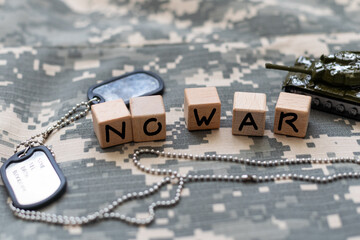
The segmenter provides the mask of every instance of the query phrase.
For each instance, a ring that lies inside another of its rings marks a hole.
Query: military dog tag
[[[164,85],[163,80],[158,76],[154,73],[146,71],[137,71],[131,73],[119,76],[95,85],[91,86],[88,91],[88,100],[92,99],[97,96],[100,100],[100,102],[115,100],[121,98],[127,105],[131,97],[146,96],[155,94],[159,94],[163,91]]]
[[[24,156],[22,151],[17,153],[8,159],[1,168],[1,176],[5,186],[15,206],[24,209],[35,209],[47,204],[61,195],[66,190],[66,180],[62,172],[55,161],[53,156],[47,147],[43,146],[31,147]]]

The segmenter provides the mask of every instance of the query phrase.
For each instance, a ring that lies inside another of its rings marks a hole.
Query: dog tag
[[[29,149],[23,157],[22,155],[24,151],[18,152],[6,161],[1,168],[1,176],[5,186],[15,206],[24,209],[35,209],[44,206],[57,198],[66,190],[66,180],[62,172],[55,161],[53,156],[48,148],[44,146],[37,146]]]
[[[121,98],[128,105],[130,98],[135,97],[141,96],[145,96],[162,93],[164,86],[163,80],[155,74],[151,72],[145,71],[137,71],[131,73],[119,76],[95,85],[91,86],[88,91],[88,98],[89,100],[95,97],[99,98],[101,103],[102,102],[114,100]]]

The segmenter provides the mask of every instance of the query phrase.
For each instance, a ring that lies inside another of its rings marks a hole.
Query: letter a
[[[244,125],[252,125],[256,131],[257,129],[258,131],[258,128],[255,122],[251,113],[247,113],[241,123],[239,127],[239,131],[242,131]],[[248,121],[249,119],[249,123]]]

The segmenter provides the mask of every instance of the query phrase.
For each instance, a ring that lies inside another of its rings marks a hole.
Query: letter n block
[[[166,139],[166,118],[165,109],[162,96],[158,95],[153,96],[135,97],[130,99],[130,109],[132,116],[133,134],[135,142],[141,142],[157,140]]]
[[[262,93],[236,92],[234,93],[233,110],[232,133],[235,135],[240,135],[261,136],[264,134],[266,113],[266,95]]]
[[[305,137],[307,130],[308,122],[310,113],[311,101],[311,97],[303,95],[283,92],[281,92],[278,99],[275,109],[274,133],[281,134],[298,137]]]
[[[186,88],[184,91],[184,115],[188,130],[192,131],[193,130],[216,129],[220,127],[221,106],[221,102],[215,87],[207,87],[203,88]]]
[[[122,99],[110,101],[92,105],[91,109],[93,121],[93,125],[94,131],[98,139],[100,146],[103,148],[109,147],[120,144],[130,142],[133,140],[132,127],[131,117],[130,113]]]

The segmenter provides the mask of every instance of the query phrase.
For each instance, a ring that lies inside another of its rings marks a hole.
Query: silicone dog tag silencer
[[[146,71],[136,71],[127,74],[112,78],[99,84],[94,85],[89,88],[88,93],[88,98],[89,100],[95,97],[99,97],[100,101],[99,103],[107,101],[116,100],[121,98],[128,105],[130,98],[135,97],[142,96],[146,96],[155,94],[159,94],[163,91],[164,85],[163,80],[159,76],[154,73]]]
[[[5,186],[13,202],[14,206],[23,209],[35,209],[43,206],[58,198],[61,194],[65,192],[66,186],[66,180],[62,172],[55,161],[53,156],[48,148],[44,146],[31,147],[26,154],[22,156],[23,151],[15,154],[6,161],[1,168],[1,176]]]

